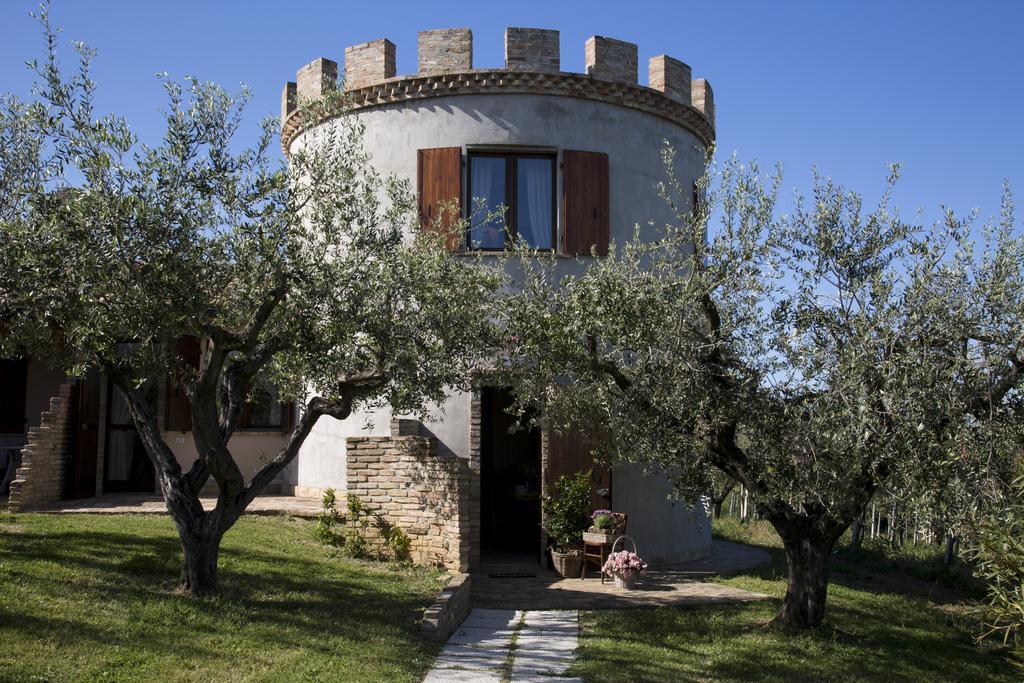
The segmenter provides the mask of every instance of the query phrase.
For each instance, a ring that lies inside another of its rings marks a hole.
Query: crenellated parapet
[[[608,102],[649,112],[685,126],[708,146],[715,140],[715,111],[712,88],[706,79],[692,79],[691,67],[667,54],[649,58],[647,86],[638,83],[638,45],[602,36],[591,36],[584,45],[586,74],[561,72],[559,32],[554,30],[511,27],[505,31],[505,65],[503,69],[473,69],[473,33],[467,28],[441,29],[420,32],[418,42],[418,74],[396,76],[395,43],[381,38],[344,49],[344,86],[347,108],[356,110],[412,100],[446,96],[512,93],[567,96]],[[338,63],[322,57],[299,69],[295,82],[286,83],[282,95],[282,145],[287,154],[291,141],[304,129],[323,120],[308,120],[299,104],[322,97],[327,89],[338,87]]]

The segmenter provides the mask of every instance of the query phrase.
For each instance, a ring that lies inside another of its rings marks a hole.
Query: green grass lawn
[[[1007,662],[1002,651],[975,647],[970,634],[974,626],[961,613],[960,604],[976,594],[956,575],[937,576],[939,562],[909,551],[896,558],[888,558],[878,549],[852,553],[842,548],[833,561],[825,627],[812,635],[789,636],[766,627],[785,593],[785,562],[773,529],[716,523],[716,534],[734,540],[759,542],[773,554],[772,564],[718,582],[770,595],[773,600],[747,605],[690,607],[592,612],[584,614],[578,662],[570,672],[589,681],[857,681],[917,680],[922,681],[1020,681],[1023,674]]]
[[[396,681],[421,679],[439,648],[418,637],[420,612],[435,598],[439,585],[437,573],[405,567],[349,560],[311,540],[311,522],[277,517],[243,517],[224,538],[219,567],[220,596],[207,600],[191,599],[174,592],[181,553],[170,519],[161,516],[35,515],[0,514],[0,680],[157,680],[161,681],[310,680]]]

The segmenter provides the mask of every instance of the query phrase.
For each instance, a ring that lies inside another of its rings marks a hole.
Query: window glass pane
[[[470,159],[471,172],[470,183],[471,196],[469,209],[471,230],[470,241],[472,248],[481,249],[503,249],[505,244],[505,236],[503,210],[506,205],[505,188],[505,165],[507,160],[503,157],[477,156]]]
[[[252,428],[265,427],[280,427],[282,422],[281,405],[278,399],[276,387],[268,382],[260,382],[255,391],[253,391],[249,405],[250,417],[248,427]]]
[[[553,249],[552,238],[552,163],[550,159],[534,158],[518,158],[517,163],[517,171],[516,224],[518,235],[534,248],[543,249]]]

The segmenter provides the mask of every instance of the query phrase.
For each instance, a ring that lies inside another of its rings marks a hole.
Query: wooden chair
[[[588,563],[596,561],[602,585],[605,581],[606,577],[603,567],[615,539],[626,532],[627,513],[611,513],[616,518],[617,524],[609,542],[603,543],[598,543],[584,540],[583,547],[583,558],[581,574],[581,580],[585,579]]]

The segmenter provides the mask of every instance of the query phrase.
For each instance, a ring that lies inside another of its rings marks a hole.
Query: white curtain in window
[[[531,246],[544,249],[551,248],[551,197],[552,193],[551,182],[551,162],[546,159],[520,159],[518,178],[519,186],[518,219],[520,236]],[[528,222],[522,219],[527,218]]]
[[[107,460],[106,469],[108,479],[112,481],[125,481],[129,479],[137,435],[134,431],[124,430],[110,430],[109,435],[109,441],[107,449]]]
[[[504,234],[503,221],[494,215],[505,205],[504,188],[504,169],[505,159],[501,157],[476,157],[471,162],[472,171],[470,183],[472,195],[470,208],[472,229],[471,234],[473,246],[479,248],[501,248],[504,244]]]
[[[107,473],[109,480],[118,481],[128,480],[130,472],[135,443],[137,436],[134,431],[111,429],[109,433],[109,444],[107,448]],[[111,393],[110,412],[110,425],[132,425],[132,420],[127,403],[120,389],[114,388]]]

